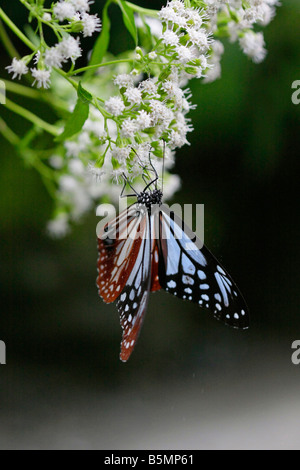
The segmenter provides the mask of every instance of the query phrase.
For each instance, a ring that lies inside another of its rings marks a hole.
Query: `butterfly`
[[[156,178],[145,186],[144,190],[138,194],[135,190],[136,202],[121,212],[119,216],[104,226],[98,235],[98,269],[97,286],[100,297],[107,303],[115,302],[120,316],[120,321],[123,332],[120,356],[121,361],[126,362],[132,353],[139,335],[147,308],[150,293],[163,289],[183,300],[189,300],[211,311],[215,318],[234,328],[245,329],[249,327],[249,314],[244,298],[230,275],[186,224],[162,203],[163,192],[157,188],[158,177],[156,172]]]

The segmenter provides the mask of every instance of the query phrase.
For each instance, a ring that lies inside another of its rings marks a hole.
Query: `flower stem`
[[[20,56],[18,52],[15,48],[10,39],[5,29],[2,21],[0,19],[0,39],[9,55],[12,58],[17,57],[15,58],[20,59]]]
[[[158,12],[157,10],[147,9],[134,4],[130,2],[126,1],[125,3],[134,11],[151,17],[156,18],[158,17]]]
[[[68,107],[64,101],[47,93],[42,93],[39,91],[23,85],[7,80],[0,78],[0,79],[4,84],[6,90],[18,95],[23,96],[30,99],[40,100],[45,102],[50,105],[54,108],[61,110],[68,113]]]
[[[6,102],[2,105],[4,106],[11,111],[19,115],[25,119],[29,121],[38,127],[39,127],[50,134],[56,137],[59,133],[58,129],[54,126],[50,124],[43,120],[42,119],[26,109],[18,105],[10,100],[6,98]]]
[[[134,63],[135,60],[133,59],[118,59],[120,60],[116,60],[103,63],[99,64],[92,65],[81,68],[68,73],[67,75],[76,75],[85,71],[95,69],[106,66],[119,64],[122,63]]]
[[[19,145],[20,141],[19,137],[9,128],[4,120],[0,117],[0,132],[3,136],[11,145],[15,146]]]
[[[10,19],[5,13],[1,7],[0,9],[0,17],[6,24],[15,34],[17,36],[18,36],[21,41],[25,44],[33,51],[37,50],[35,46],[25,35]]]

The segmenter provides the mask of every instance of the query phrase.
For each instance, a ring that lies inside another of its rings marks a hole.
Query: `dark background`
[[[118,358],[121,334],[116,306],[107,306],[98,297],[95,285],[97,252],[95,234],[96,218],[93,213],[64,240],[54,241],[46,237],[45,225],[51,214],[51,202],[38,175],[24,164],[19,155],[0,137],[1,152],[0,191],[1,255],[0,275],[1,297],[0,337],[7,345],[7,366],[0,366],[0,449],[136,449],[140,448],[179,449],[299,448],[300,392],[300,368],[291,363],[292,342],[300,338],[299,285],[299,106],[291,104],[292,82],[300,79],[300,55],[299,38],[300,8],[298,0],[288,0],[278,11],[276,18],[264,31],[269,55],[264,63],[256,66],[244,56],[237,45],[226,44],[222,79],[209,85],[192,82],[193,101],[199,105],[191,114],[195,130],[190,136],[191,145],[178,151],[175,172],[182,177],[182,188],[174,200],[181,203],[205,203],[205,243],[227,268],[241,288],[251,311],[251,329],[245,332],[230,330],[193,304],[185,303],[163,292],[153,294],[138,344],[129,362],[123,365]],[[130,36],[119,37],[122,26],[118,8],[111,7],[113,30],[111,51],[117,52],[120,43],[132,48]],[[1,0],[1,6],[21,27],[25,22],[25,11],[17,1]],[[28,124],[1,108],[1,116],[14,120],[14,130],[21,135]],[[162,6],[162,1],[139,1],[140,5],[151,8]],[[3,67],[9,64],[9,59],[1,49],[1,76],[6,77]],[[36,105],[35,109],[46,117],[49,111]],[[91,10],[100,12],[101,0]]]

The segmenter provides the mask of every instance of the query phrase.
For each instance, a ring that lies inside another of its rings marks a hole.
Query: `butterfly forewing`
[[[159,280],[160,284],[166,291],[183,299],[189,300],[211,310],[216,318],[233,327],[240,328],[248,328],[249,322],[247,308],[244,300],[240,292],[230,276],[206,247],[202,243],[184,224],[178,217],[162,206],[159,216],[159,241],[160,247]]]
[[[126,209],[115,219],[110,223],[106,225],[98,236],[98,250],[99,254],[98,263],[98,274],[97,283],[99,294],[107,304],[116,300],[124,288],[134,264],[142,242],[141,231],[145,214],[137,209],[137,204],[134,204]]]

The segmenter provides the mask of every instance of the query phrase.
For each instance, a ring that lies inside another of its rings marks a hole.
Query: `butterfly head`
[[[161,205],[162,201],[162,197],[163,195],[162,191],[158,189],[155,189],[152,191],[145,190],[138,194],[137,198],[137,202],[146,206],[146,207],[149,211],[153,205]]]

